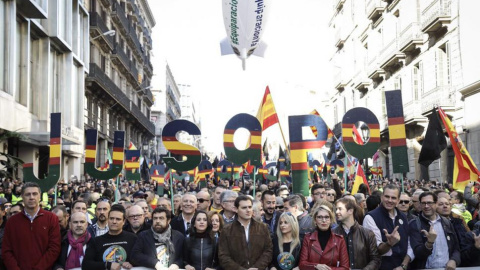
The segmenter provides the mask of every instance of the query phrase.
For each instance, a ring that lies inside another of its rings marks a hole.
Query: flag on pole
[[[128,148],[128,150],[137,150],[136,146],[131,142],[130,141]]]
[[[258,110],[257,117],[258,121],[259,120],[262,127],[262,131],[266,130],[269,127],[279,122],[278,118],[269,88],[267,85],[262,101]]]
[[[151,178],[152,180],[157,182],[159,186],[164,186],[164,176],[159,174],[158,170],[154,170],[154,172],[151,176]]]
[[[468,152],[460,137],[458,135],[453,125],[448,117],[443,110],[439,106],[438,111],[441,119],[446,129],[450,139],[455,156],[454,160],[453,183],[453,188],[457,190],[464,190],[465,186],[471,181],[479,181],[480,173]]]
[[[357,167],[356,174],[351,194],[353,195],[357,193],[359,188],[362,183],[366,185],[368,189],[369,194],[370,194],[370,190],[365,174],[359,162],[357,165]]]
[[[440,158],[441,153],[447,146],[447,142],[444,135],[443,129],[437,114],[436,109],[433,109],[431,114],[429,118],[429,122],[419,157],[418,163],[423,165],[427,167],[434,161]]]

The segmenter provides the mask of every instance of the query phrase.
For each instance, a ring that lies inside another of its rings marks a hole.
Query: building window
[[[15,101],[27,107],[28,99],[27,84],[29,80],[28,77],[28,63],[29,59],[27,59],[28,53],[28,46],[27,42],[28,36],[28,23],[18,18],[17,22],[15,44],[16,49],[15,52],[15,66],[16,70],[15,95]]]
[[[97,130],[101,131],[99,132],[104,132],[104,122],[102,106],[99,103],[97,106],[97,113],[98,111],[97,118]]]
[[[61,64],[61,54],[60,54],[52,48],[50,50],[50,57],[51,61],[49,63],[50,85],[49,83],[50,89],[50,112],[60,112],[61,106],[61,96],[60,85],[62,65]]]
[[[423,94],[423,66],[422,62],[418,62],[417,64],[413,66],[413,100],[417,100],[419,99],[419,95]]]
[[[87,125],[89,125],[90,121],[89,114],[89,103],[90,99],[89,97],[85,97],[84,100],[84,123]]]

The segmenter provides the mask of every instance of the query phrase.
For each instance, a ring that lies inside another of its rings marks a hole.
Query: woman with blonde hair
[[[332,232],[331,228],[335,221],[334,215],[331,209],[324,205],[320,205],[313,213],[313,220],[315,228],[315,231],[305,236],[303,242],[300,256],[299,269],[304,270],[309,270],[313,269],[320,270],[332,270],[349,269],[349,260],[347,248],[343,236]]]
[[[294,269],[299,269],[298,266],[301,248],[301,244],[299,236],[299,225],[296,217],[294,217],[290,212],[285,212],[280,215],[279,220],[278,226],[275,234],[273,238],[273,254],[271,266],[270,270],[278,270],[283,269],[287,270]]]

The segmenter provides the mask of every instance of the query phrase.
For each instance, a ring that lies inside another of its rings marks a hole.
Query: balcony
[[[138,107],[137,105],[136,105],[132,102],[130,102],[130,111],[131,113],[145,129],[146,131],[150,133],[150,135],[155,136],[155,125],[148,119],[147,118]]]
[[[334,87],[339,91],[343,91],[348,82],[348,80],[342,71],[341,70],[335,74],[334,79]]]
[[[129,30],[129,25],[124,9],[117,3],[119,2],[114,1],[112,7],[112,11],[111,16],[112,14],[112,20],[120,26],[116,28],[123,34],[128,36]]]
[[[370,59],[368,64],[367,71],[368,78],[374,81],[380,81],[385,78],[385,72],[383,69],[379,68],[378,61],[377,59],[380,57],[375,56],[371,59]]]
[[[148,76],[153,76],[153,67],[150,61],[150,58],[147,56],[145,56],[144,59],[144,63],[143,67],[145,72],[147,75]]]
[[[419,122],[424,122],[426,118],[422,116],[422,101],[418,100],[413,100],[409,102],[404,104],[403,109],[404,109],[404,113],[405,125],[414,125],[418,123]]]
[[[136,8],[135,0],[126,0],[126,6],[129,10],[133,10],[134,8],[135,6]]]
[[[128,40],[133,48],[134,48],[133,52],[140,58],[142,58],[143,53],[143,49],[137,36],[135,29],[131,24],[129,27],[129,33],[130,39],[128,39]]]
[[[336,0],[335,9],[338,11],[342,9],[344,4],[346,0]]]
[[[94,63],[90,63],[89,68],[89,73],[87,76],[86,81],[88,86],[105,91],[110,97],[122,106],[125,110],[129,111],[130,105],[130,101],[128,98],[121,90],[103,71],[98,65]]]
[[[388,70],[391,71],[397,69],[403,65],[405,60],[406,56],[403,52],[399,52],[399,51],[397,47],[397,42],[396,38],[393,38],[380,52],[380,68],[384,70]]]
[[[100,1],[103,5],[104,6],[108,8],[109,7],[112,5],[112,0],[100,0]]]
[[[139,74],[138,70],[136,66],[133,62],[134,61],[130,61],[130,73],[133,80],[132,79],[132,84],[134,85],[138,85],[140,84],[139,79]]]
[[[406,53],[410,53],[420,48],[421,45],[423,45],[423,34],[424,33],[420,32],[420,27],[418,23],[411,23],[402,31],[399,37],[399,41],[398,46],[400,52]]]
[[[90,33],[91,37],[95,38],[98,37],[97,39],[100,43],[101,48],[106,52],[110,52],[113,48],[114,44],[114,37],[110,35],[104,35],[102,34],[110,30],[106,25],[100,15],[96,12],[89,12],[90,24]]]
[[[447,25],[451,23],[451,0],[435,0],[422,11],[422,23],[421,30],[425,33],[429,33],[436,32]]]
[[[177,117],[175,113],[173,111],[170,106],[167,106],[167,111],[166,109],[167,113],[166,113],[170,118],[170,119],[174,120],[178,118]]]
[[[455,103],[455,91],[451,87],[447,85],[448,86],[440,86],[436,87],[429,91],[422,94],[422,102],[421,106],[422,114],[428,113],[435,106],[440,106],[447,109],[454,107]]]
[[[115,44],[113,51],[112,49],[111,58],[112,62],[118,66],[125,72],[129,72],[130,68],[130,61],[129,59],[121,47],[117,44]]]
[[[368,0],[367,4],[367,8],[366,10],[368,19],[375,23],[381,16],[382,18],[382,13],[383,13],[386,7],[386,3],[380,0]]]
[[[22,14],[23,15],[31,19],[47,19],[48,17],[47,6],[43,7],[39,5],[38,0],[17,0],[16,2],[17,10],[21,10]],[[2,18],[3,16],[5,14],[2,14]]]

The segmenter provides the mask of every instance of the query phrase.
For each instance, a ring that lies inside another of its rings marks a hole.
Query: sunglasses
[[[196,202],[203,203],[208,201],[210,201],[202,198],[201,198],[196,200],[198,201]]]
[[[408,204],[411,202],[408,200],[400,200],[399,203],[402,204]]]

